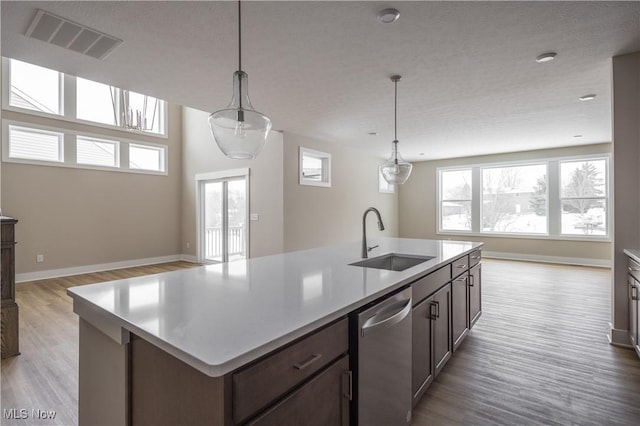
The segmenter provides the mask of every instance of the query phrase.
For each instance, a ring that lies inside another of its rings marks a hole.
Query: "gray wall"
[[[195,174],[243,168],[250,168],[250,194],[249,207],[250,213],[259,213],[259,221],[250,221],[250,238],[249,257],[255,257],[279,253],[283,251],[283,154],[282,133],[271,132],[267,144],[256,160],[234,160],[226,158],[219,149],[210,133],[208,125],[208,113],[184,106],[182,115],[183,123],[182,200],[181,204],[182,214],[182,253],[192,256],[196,256],[196,213]],[[188,242],[191,248],[186,248]]]
[[[597,264],[608,261],[611,255],[611,242],[588,242],[540,239],[502,238],[482,236],[478,237],[455,235],[437,234],[437,181],[436,168],[443,167],[469,165],[473,164],[550,158],[575,155],[609,153],[611,149],[611,144],[598,144],[576,147],[462,158],[414,163],[413,171],[409,181],[400,187],[399,202],[399,236],[409,238],[435,238],[460,239],[485,242],[485,251],[511,254],[513,258],[541,258],[552,256],[580,259],[595,259]]]
[[[164,176],[9,163],[2,162],[1,179],[2,213],[20,220],[16,227],[16,274],[174,255],[179,252],[180,217],[181,119],[179,106],[168,105],[168,140],[126,132],[38,117],[6,110],[2,110],[2,118],[30,123],[61,127],[97,134],[168,145],[168,175]],[[44,254],[44,263],[36,263],[36,254]]]
[[[328,245],[340,242],[360,240],[362,232],[362,216],[367,207],[373,206],[379,209],[386,228],[382,233],[377,228],[374,219],[369,215],[369,237],[384,236],[397,236],[398,228],[398,207],[396,194],[382,193],[378,192],[378,165],[383,161],[376,157],[369,155],[365,151],[345,148],[338,145],[285,132],[284,137],[284,251],[290,251]],[[298,156],[300,146],[332,154],[332,184],[330,188],[299,185]]]
[[[629,344],[629,340],[626,332],[629,328],[628,319],[627,259],[623,252],[624,249],[640,249],[640,51],[632,54],[613,57],[613,147],[614,169],[614,235],[612,283],[612,328],[610,337],[613,343]]]

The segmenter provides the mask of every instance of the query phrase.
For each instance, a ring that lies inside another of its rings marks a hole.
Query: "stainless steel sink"
[[[425,256],[391,253],[353,263],[349,265],[397,271],[402,271],[409,268],[432,259],[435,257],[433,256]]]

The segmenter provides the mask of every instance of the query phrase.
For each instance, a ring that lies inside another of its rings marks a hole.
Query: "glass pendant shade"
[[[235,159],[255,159],[263,148],[272,126],[271,120],[265,115],[255,110],[252,105],[248,93],[248,75],[242,71],[235,71],[233,79],[233,94],[230,104],[224,109],[209,114],[209,124],[211,132],[218,146],[227,157]]]
[[[399,153],[397,147],[398,141],[394,139],[392,153],[390,157],[381,167],[381,172],[385,180],[390,184],[404,184],[408,179],[412,170],[412,164],[403,159]]]

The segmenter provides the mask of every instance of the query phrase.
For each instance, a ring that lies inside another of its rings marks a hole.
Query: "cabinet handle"
[[[640,268],[630,267],[628,267],[628,271],[631,272],[636,272],[640,271]]]
[[[437,319],[437,314],[435,310],[436,308],[437,302],[433,301],[431,302],[430,303],[430,310],[429,317],[432,321],[433,320]]]
[[[466,279],[466,276],[462,276],[454,280],[455,281],[457,282],[466,281],[467,277]]]
[[[432,301],[430,304],[430,311],[431,309],[430,316],[431,317],[430,319],[434,320],[440,317],[439,308],[439,302],[437,301]],[[434,309],[435,307],[435,311],[434,313]]]
[[[637,287],[634,285],[632,285],[631,288],[631,299],[634,300],[638,300]]]
[[[468,283],[470,287],[473,287],[475,284],[474,279],[474,275],[469,275],[469,281]]]
[[[302,370],[306,368],[322,357],[322,354],[312,354],[311,358],[305,362],[301,363],[297,363],[293,365],[294,368],[298,370]]]
[[[347,392],[342,395],[349,400],[353,400],[353,388],[352,371],[348,370],[343,372],[343,373],[346,377],[347,387]]]
[[[456,265],[456,268],[460,269],[464,269],[468,266],[466,264],[462,264],[460,265]]]
[[[476,260],[480,259],[480,256],[478,255],[474,255],[476,256],[471,256],[471,259]]]

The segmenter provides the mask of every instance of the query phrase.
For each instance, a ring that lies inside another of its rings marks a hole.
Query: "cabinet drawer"
[[[451,277],[450,265],[445,266],[418,280],[412,285],[413,307],[421,301],[428,296],[432,294],[450,281]]]
[[[481,253],[480,249],[469,254],[469,267],[472,267],[477,264],[481,261]]]
[[[469,257],[470,256],[466,255],[454,261],[451,266],[452,268],[451,273],[451,277],[454,278],[458,276],[464,272],[469,269]]]
[[[249,423],[251,425],[269,426],[296,425],[302,425],[312,423],[318,425],[342,425],[347,426],[349,422],[349,377],[346,373],[349,369],[348,356],[343,356],[330,367],[265,413]]]
[[[636,280],[640,281],[640,263],[637,262],[631,258],[628,258],[628,268],[629,274],[635,278]]]
[[[233,418],[235,423],[240,423],[259,411],[294,387],[343,354],[348,353],[348,322],[345,318],[261,360],[245,369],[233,374]]]

